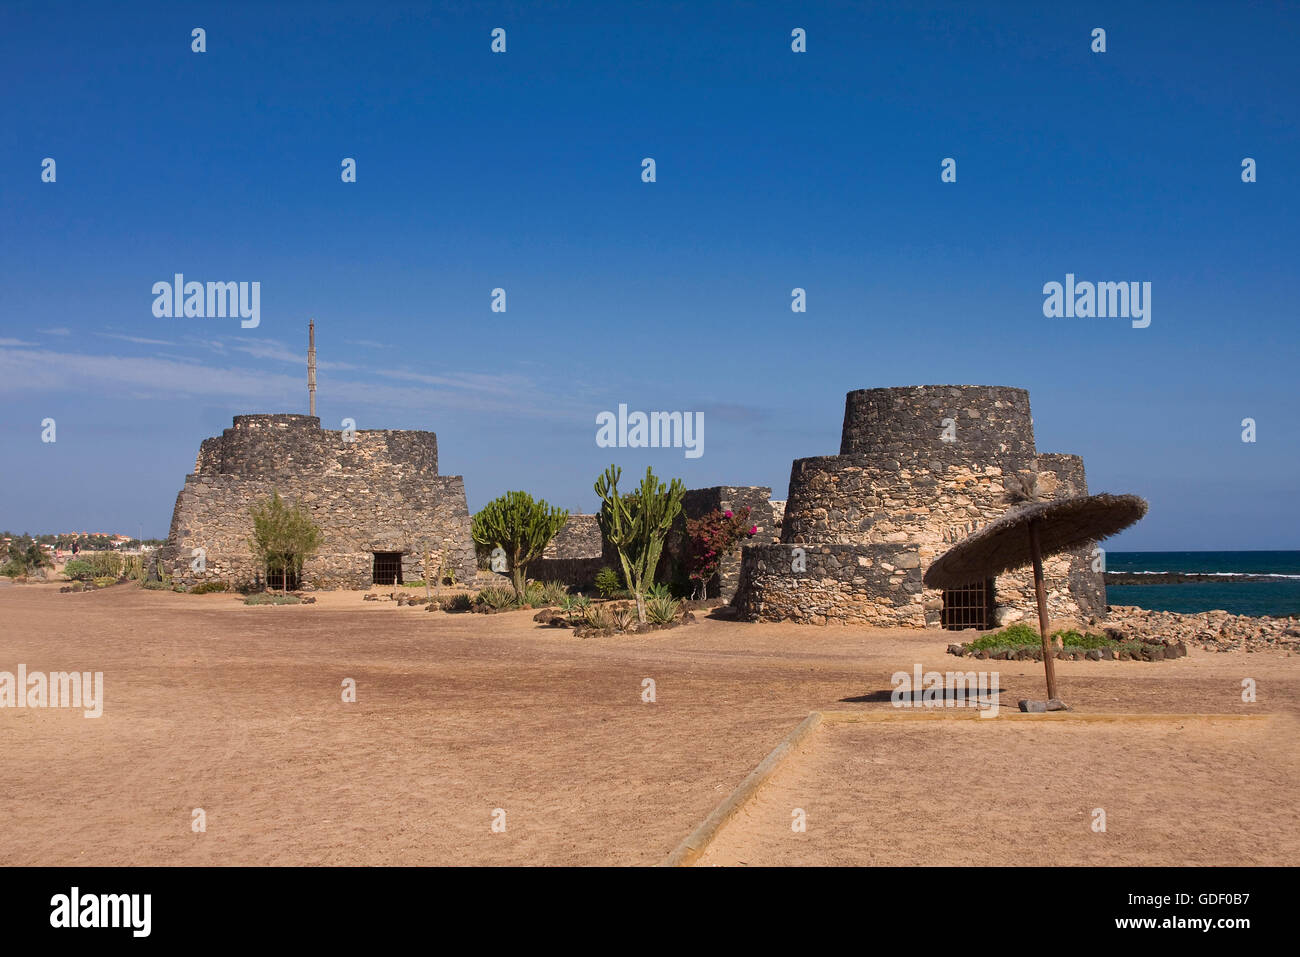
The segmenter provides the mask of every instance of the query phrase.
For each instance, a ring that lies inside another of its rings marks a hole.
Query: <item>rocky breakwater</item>
[[[1290,653],[1300,649],[1300,618],[1237,615],[1219,610],[1193,614],[1186,614],[1145,609],[1134,606],[1110,606],[1105,626],[1106,635],[1124,640],[1139,640],[1174,645],[1181,641],[1208,651],[1227,652],[1242,650],[1249,652],[1278,650]]]

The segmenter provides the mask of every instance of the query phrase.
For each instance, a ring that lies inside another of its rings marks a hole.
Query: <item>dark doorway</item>
[[[266,571],[266,585],[268,590],[279,590],[294,591],[300,587],[300,577],[295,567],[296,563],[290,558],[287,570],[272,569],[268,567]]]
[[[401,563],[402,565],[402,552],[374,552],[372,582],[376,585],[402,585]]]
[[[941,623],[943,628],[956,630],[965,628],[988,629],[992,625],[994,602],[994,578],[988,580],[954,588],[943,590],[943,605]]]

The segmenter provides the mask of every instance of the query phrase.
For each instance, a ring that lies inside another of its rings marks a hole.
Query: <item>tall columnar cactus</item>
[[[664,540],[681,508],[686,489],[679,479],[674,479],[667,488],[656,478],[649,466],[639,489],[620,496],[617,486],[622,470],[612,464],[596,481],[595,488],[603,503],[598,519],[603,535],[618,552],[625,580],[635,596],[639,622],[646,623],[645,590],[651,583],[662,552]]]
[[[502,548],[509,560],[513,587],[517,598],[522,599],[526,585],[526,570],[528,565],[542,554],[547,545],[565,524],[569,514],[566,510],[551,507],[543,500],[535,500],[523,491],[511,491],[489,503],[473,517],[471,533],[475,541],[485,545]]]

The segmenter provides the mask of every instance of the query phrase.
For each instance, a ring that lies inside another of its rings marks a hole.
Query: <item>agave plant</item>
[[[581,611],[587,608],[590,604],[590,598],[580,594],[574,595],[564,594],[559,600],[559,605],[562,610],[567,612],[572,611]]]
[[[515,607],[519,601],[512,590],[496,587],[484,589],[478,593],[476,602],[492,609],[503,609]]]
[[[681,602],[666,595],[661,596],[654,596],[647,599],[646,608],[647,618],[651,624],[669,624],[675,620],[680,611]]]
[[[595,629],[604,630],[614,627],[614,623],[610,615],[603,606],[593,606],[583,609],[583,617],[585,624]]]
[[[563,607],[568,597],[567,586],[561,581],[547,581],[540,586],[544,605],[558,605]]]

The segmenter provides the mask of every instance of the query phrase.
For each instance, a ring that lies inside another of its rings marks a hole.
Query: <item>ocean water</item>
[[[1107,572],[1145,573],[1172,572],[1212,574],[1223,581],[1212,581],[1146,585],[1107,585],[1107,601],[1115,605],[1133,605],[1156,610],[1193,613],[1218,609],[1238,614],[1279,616],[1300,615],[1300,551],[1111,552],[1106,551]],[[1239,580],[1244,575],[1268,575],[1270,580],[1256,582]]]

